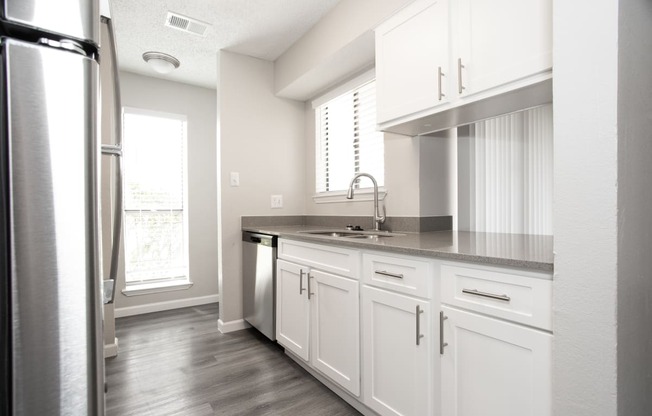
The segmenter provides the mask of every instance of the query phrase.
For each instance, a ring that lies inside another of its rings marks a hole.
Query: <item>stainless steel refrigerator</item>
[[[102,335],[102,304],[98,185],[100,149],[98,138],[98,45],[100,18],[97,0],[0,0],[0,236],[0,415],[104,415],[104,369]]]

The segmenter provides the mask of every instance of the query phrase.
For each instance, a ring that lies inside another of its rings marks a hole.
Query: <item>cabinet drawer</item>
[[[315,244],[291,240],[279,239],[277,257],[282,259],[302,264],[306,266],[317,268],[321,270],[352,278],[358,279],[359,273],[359,252],[355,250],[345,249],[329,245]]]
[[[425,298],[431,298],[431,289],[434,278],[432,263],[428,261],[409,257],[395,257],[382,254],[363,253],[363,282],[369,285],[375,286],[391,290],[396,292],[408,294]]]
[[[441,268],[441,302],[447,304],[547,330],[552,330],[551,306],[552,300],[552,283],[550,274],[521,271],[467,267],[458,265],[444,264]]]

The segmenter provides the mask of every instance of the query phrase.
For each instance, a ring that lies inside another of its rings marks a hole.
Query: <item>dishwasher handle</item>
[[[242,234],[242,241],[249,243],[262,245],[270,247],[277,247],[277,237],[272,235],[262,234],[252,232],[244,231]]]

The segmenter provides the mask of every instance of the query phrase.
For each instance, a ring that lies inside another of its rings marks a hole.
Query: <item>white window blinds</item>
[[[458,181],[459,191],[458,198],[459,229],[487,232],[552,235],[553,161],[553,129],[552,106],[548,105],[479,122],[460,129],[458,137]]]
[[[124,161],[125,165],[124,190],[126,283],[134,283],[176,279],[188,279],[188,266],[186,182],[186,125],[185,118],[125,110],[124,119]]]
[[[356,174],[362,172],[369,173],[375,177],[380,187],[384,184],[384,151],[383,134],[376,131],[376,104],[375,81],[370,81],[321,105],[316,108],[316,193],[346,190],[352,177]]]

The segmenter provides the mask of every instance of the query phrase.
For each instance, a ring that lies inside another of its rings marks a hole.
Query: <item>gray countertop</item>
[[[295,226],[266,226],[242,227],[243,231],[251,231],[274,235],[284,238],[317,243],[333,244],[355,248],[385,251],[403,254],[464,261],[544,271],[553,271],[553,236],[471,232],[463,231],[442,231],[415,233],[402,233],[397,236],[366,240],[306,234],[305,231],[316,230],[335,230],[331,227],[322,227],[299,225]]]

